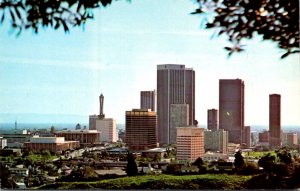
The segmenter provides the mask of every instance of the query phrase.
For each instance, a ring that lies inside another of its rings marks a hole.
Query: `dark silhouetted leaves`
[[[202,14],[213,18],[207,19],[206,28],[215,28],[220,31],[218,35],[227,35],[230,42],[235,46],[231,47],[225,47],[225,51],[229,51],[228,55],[230,56],[233,52],[240,52],[244,50],[240,48],[236,49],[240,43],[242,39],[251,39],[256,34],[262,35],[264,40],[270,40],[277,43],[279,48],[280,48],[286,51],[280,58],[284,58],[294,53],[299,53],[299,46],[300,42],[299,37],[299,0],[236,0],[195,0],[199,3],[199,8],[191,14]]]
[[[38,33],[40,27],[48,27],[52,28],[56,30],[62,28],[65,32],[69,32],[69,26],[74,26],[72,27],[84,25],[86,21],[93,18],[93,9],[100,7],[100,5],[103,7],[107,6],[112,3],[113,0],[61,0],[57,1],[51,0],[4,0],[6,1],[1,1],[0,6],[1,23],[3,23],[5,19],[8,19],[8,23],[11,23],[12,28],[17,32],[17,35],[19,35],[23,29],[32,29],[36,33]],[[7,12],[10,16],[10,18],[4,17]]]

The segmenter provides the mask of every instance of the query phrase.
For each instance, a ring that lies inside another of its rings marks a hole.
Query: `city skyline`
[[[142,2],[115,2],[110,6],[97,12],[94,20],[87,23],[84,31],[77,29],[71,30],[70,34],[65,34],[61,31],[42,31],[38,36],[25,31],[19,38],[7,34],[8,28],[7,24],[2,25],[0,30],[1,40],[0,57],[0,123],[17,121],[22,122],[27,121],[18,114],[52,114],[61,116],[61,122],[68,122],[66,115],[76,115],[85,116],[87,123],[89,114],[98,114],[99,110],[97,99],[101,92],[106,96],[105,115],[116,119],[117,123],[125,123],[124,112],[133,108],[139,108],[139,93],[143,90],[153,90],[156,86],[156,66],[160,64],[183,64],[194,69],[196,73],[195,90],[195,117],[201,125],[207,123],[207,109],[212,108],[218,109],[218,79],[243,79],[245,83],[245,125],[251,125],[255,124],[268,125],[269,119],[268,95],[275,93],[281,95],[281,125],[300,125],[300,70],[299,55],[293,55],[283,60],[278,59],[281,55],[275,44],[256,38],[247,42],[246,52],[234,55],[228,59],[226,53],[223,48],[227,43],[223,37],[210,40],[213,31],[203,30],[199,28],[201,18],[188,14],[198,7],[194,3],[166,1],[160,2],[144,1]],[[2,117],[6,112],[15,115],[12,119]],[[41,122],[38,116],[35,122]]]

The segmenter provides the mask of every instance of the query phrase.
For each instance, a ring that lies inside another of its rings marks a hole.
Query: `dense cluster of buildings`
[[[21,145],[24,149],[36,151],[37,152],[46,149],[53,152],[60,152],[69,149],[74,149],[80,146],[90,146],[97,145],[101,143],[112,143],[122,139],[126,144],[129,150],[154,153],[153,149],[157,149],[161,147],[176,146],[177,150],[177,159],[181,161],[192,161],[199,157],[210,158],[226,158],[227,153],[234,153],[237,149],[258,147],[260,149],[275,149],[284,145],[293,146],[299,145],[297,133],[292,132],[284,133],[281,128],[281,96],[278,94],[269,94],[269,129],[262,132],[255,132],[251,131],[251,126],[246,126],[244,121],[245,113],[245,85],[243,80],[239,79],[219,79],[219,109],[212,108],[207,110],[207,129],[200,128],[195,117],[195,71],[191,68],[186,68],[185,65],[167,64],[162,65],[157,65],[157,85],[156,90],[140,92],[140,108],[126,111],[125,116],[126,121],[125,130],[118,135],[116,127],[116,121],[112,118],[106,118],[103,111],[104,103],[104,97],[101,93],[99,97],[100,106],[99,111],[99,115],[94,114],[89,116],[89,128],[80,129],[80,126],[73,130],[65,130],[54,132],[47,132],[37,135],[25,132],[1,135],[1,148],[8,147],[17,147]]]
[[[207,116],[207,129],[199,128],[195,116],[195,71],[190,68],[186,68],[185,65],[166,64],[157,66],[157,87],[156,91],[141,91],[141,110],[135,109],[126,112],[126,143],[131,150],[142,150],[156,147],[156,145],[149,142],[149,140],[157,140],[159,146],[171,145],[175,144],[177,147],[177,160],[194,160],[195,156],[200,157],[204,157],[204,151],[209,151],[221,154],[226,154],[237,149],[246,148],[252,148],[256,145],[264,148],[275,149],[285,145],[289,145],[294,146],[298,145],[298,138],[296,133],[289,133],[285,134],[282,132],[280,119],[281,115],[280,104],[281,95],[272,93],[269,98],[269,130],[261,133],[258,135],[251,131],[251,126],[246,126],[244,121],[245,115],[245,85],[243,80],[239,79],[219,79],[219,109],[208,109]],[[147,112],[154,116],[152,119],[145,117],[134,121],[131,115],[135,112],[140,113]],[[157,127],[154,121],[157,116]],[[156,134],[152,132],[156,128]]]

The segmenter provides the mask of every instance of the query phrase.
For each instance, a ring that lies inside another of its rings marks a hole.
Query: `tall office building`
[[[279,147],[281,146],[281,96],[278,94],[273,94],[269,95],[269,144],[270,148]]]
[[[213,131],[218,130],[218,110],[214,109],[209,109],[207,113],[207,128],[208,130],[212,130]]]
[[[155,111],[156,107],[155,91],[141,91],[140,94],[140,108],[143,109],[152,109],[150,110]]]
[[[177,154],[176,156],[178,161],[190,161],[194,162],[198,157],[203,157],[204,153],[205,153],[204,148],[204,130],[203,128],[193,127],[178,127],[177,130]]]
[[[228,131],[226,131],[222,129],[214,130],[215,131],[210,130],[204,131],[204,146],[206,151],[210,151],[224,153],[225,155],[228,151]]]
[[[164,65],[157,65],[157,103],[158,125],[158,141],[161,145],[170,143],[170,110],[171,104],[189,104],[189,125],[193,125],[195,118],[195,74],[194,70],[189,68],[185,68],[185,65],[166,64]]]
[[[99,97],[100,107],[100,111],[99,115],[90,115],[89,118],[89,129],[92,130],[96,130],[101,132],[100,137],[100,141],[103,142],[115,142],[118,140],[118,136],[116,128],[116,123],[114,119],[112,118],[105,118],[105,116],[103,112],[104,100],[104,96],[101,94]]]
[[[243,132],[244,136],[244,141],[242,142],[246,144],[244,145],[248,148],[251,147],[251,126],[245,126],[244,129],[244,134]]]
[[[225,130],[229,132],[229,142],[231,143],[242,144],[243,133],[244,125],[244,82],[240,79],[220,79],[219,82],[219,128]]]
[[[157,116],[156,112],[152,111],[149,109],[134,109],[131,111],[126,111],[126,143],[128,146],[129,150],[144,150],[154,148],[157,146],[156,128],[157,126]]]
[[[191,68],[185,68],[185,103],[189,105],[189,125],[196,125],[194,124],[195,116],[195,71]]]
[[[169,143],[172,144],[176,144],[177,130],[176,128],[179,127],[184,127],[188,126],[189,122],[189,105],[187,104],[171,104],[170,109],[170,138]]]
[[[298,145],[298,134],[297,133],[289,132],[291,133],[287,133],[287,145],[290,146],[294,146]]]

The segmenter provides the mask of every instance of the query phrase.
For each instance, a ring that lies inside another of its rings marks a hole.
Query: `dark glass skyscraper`
[[[143,109],[152,109],[150,110],[155,111],[156,100],[155,97],[156,97],[155,95],[155,91],[141,91],[140,94],[140,108]]]
[[[185,65],[166,64],[164,65],[157,65],[157,103],[158,125],[158,141],[161,145],[164,144],[170,144],[170,110],[171,112],[170,105],[173,104],[189,104],[189,124],[193,125],[195,118],[195,74],[194,70],[189,68],[185,68]]]
[[[278,94],[273,94],[269,95],[269,144],[270,148],[279,147],[281,146],[281,96]]]
[[[143,150],[155,148],[157,145],[156,129],[157,127],[157,116],[156,112],[146,109],[134,109],[131,111],[126,111],[126,143],[128,146],[129,150],[133,150],[134,151],[139,150]]]
[[[219,82],[219,128],[225,130],[229,132],[229,142],[238,144],[242,144],[243,133],[244,125],[244,82],[240,79],[220,79]]]
[[[209,109],[207,113],[207,129],[210,130],[215,131],[219,129],[218,126],[218,110],[214,109]]]

